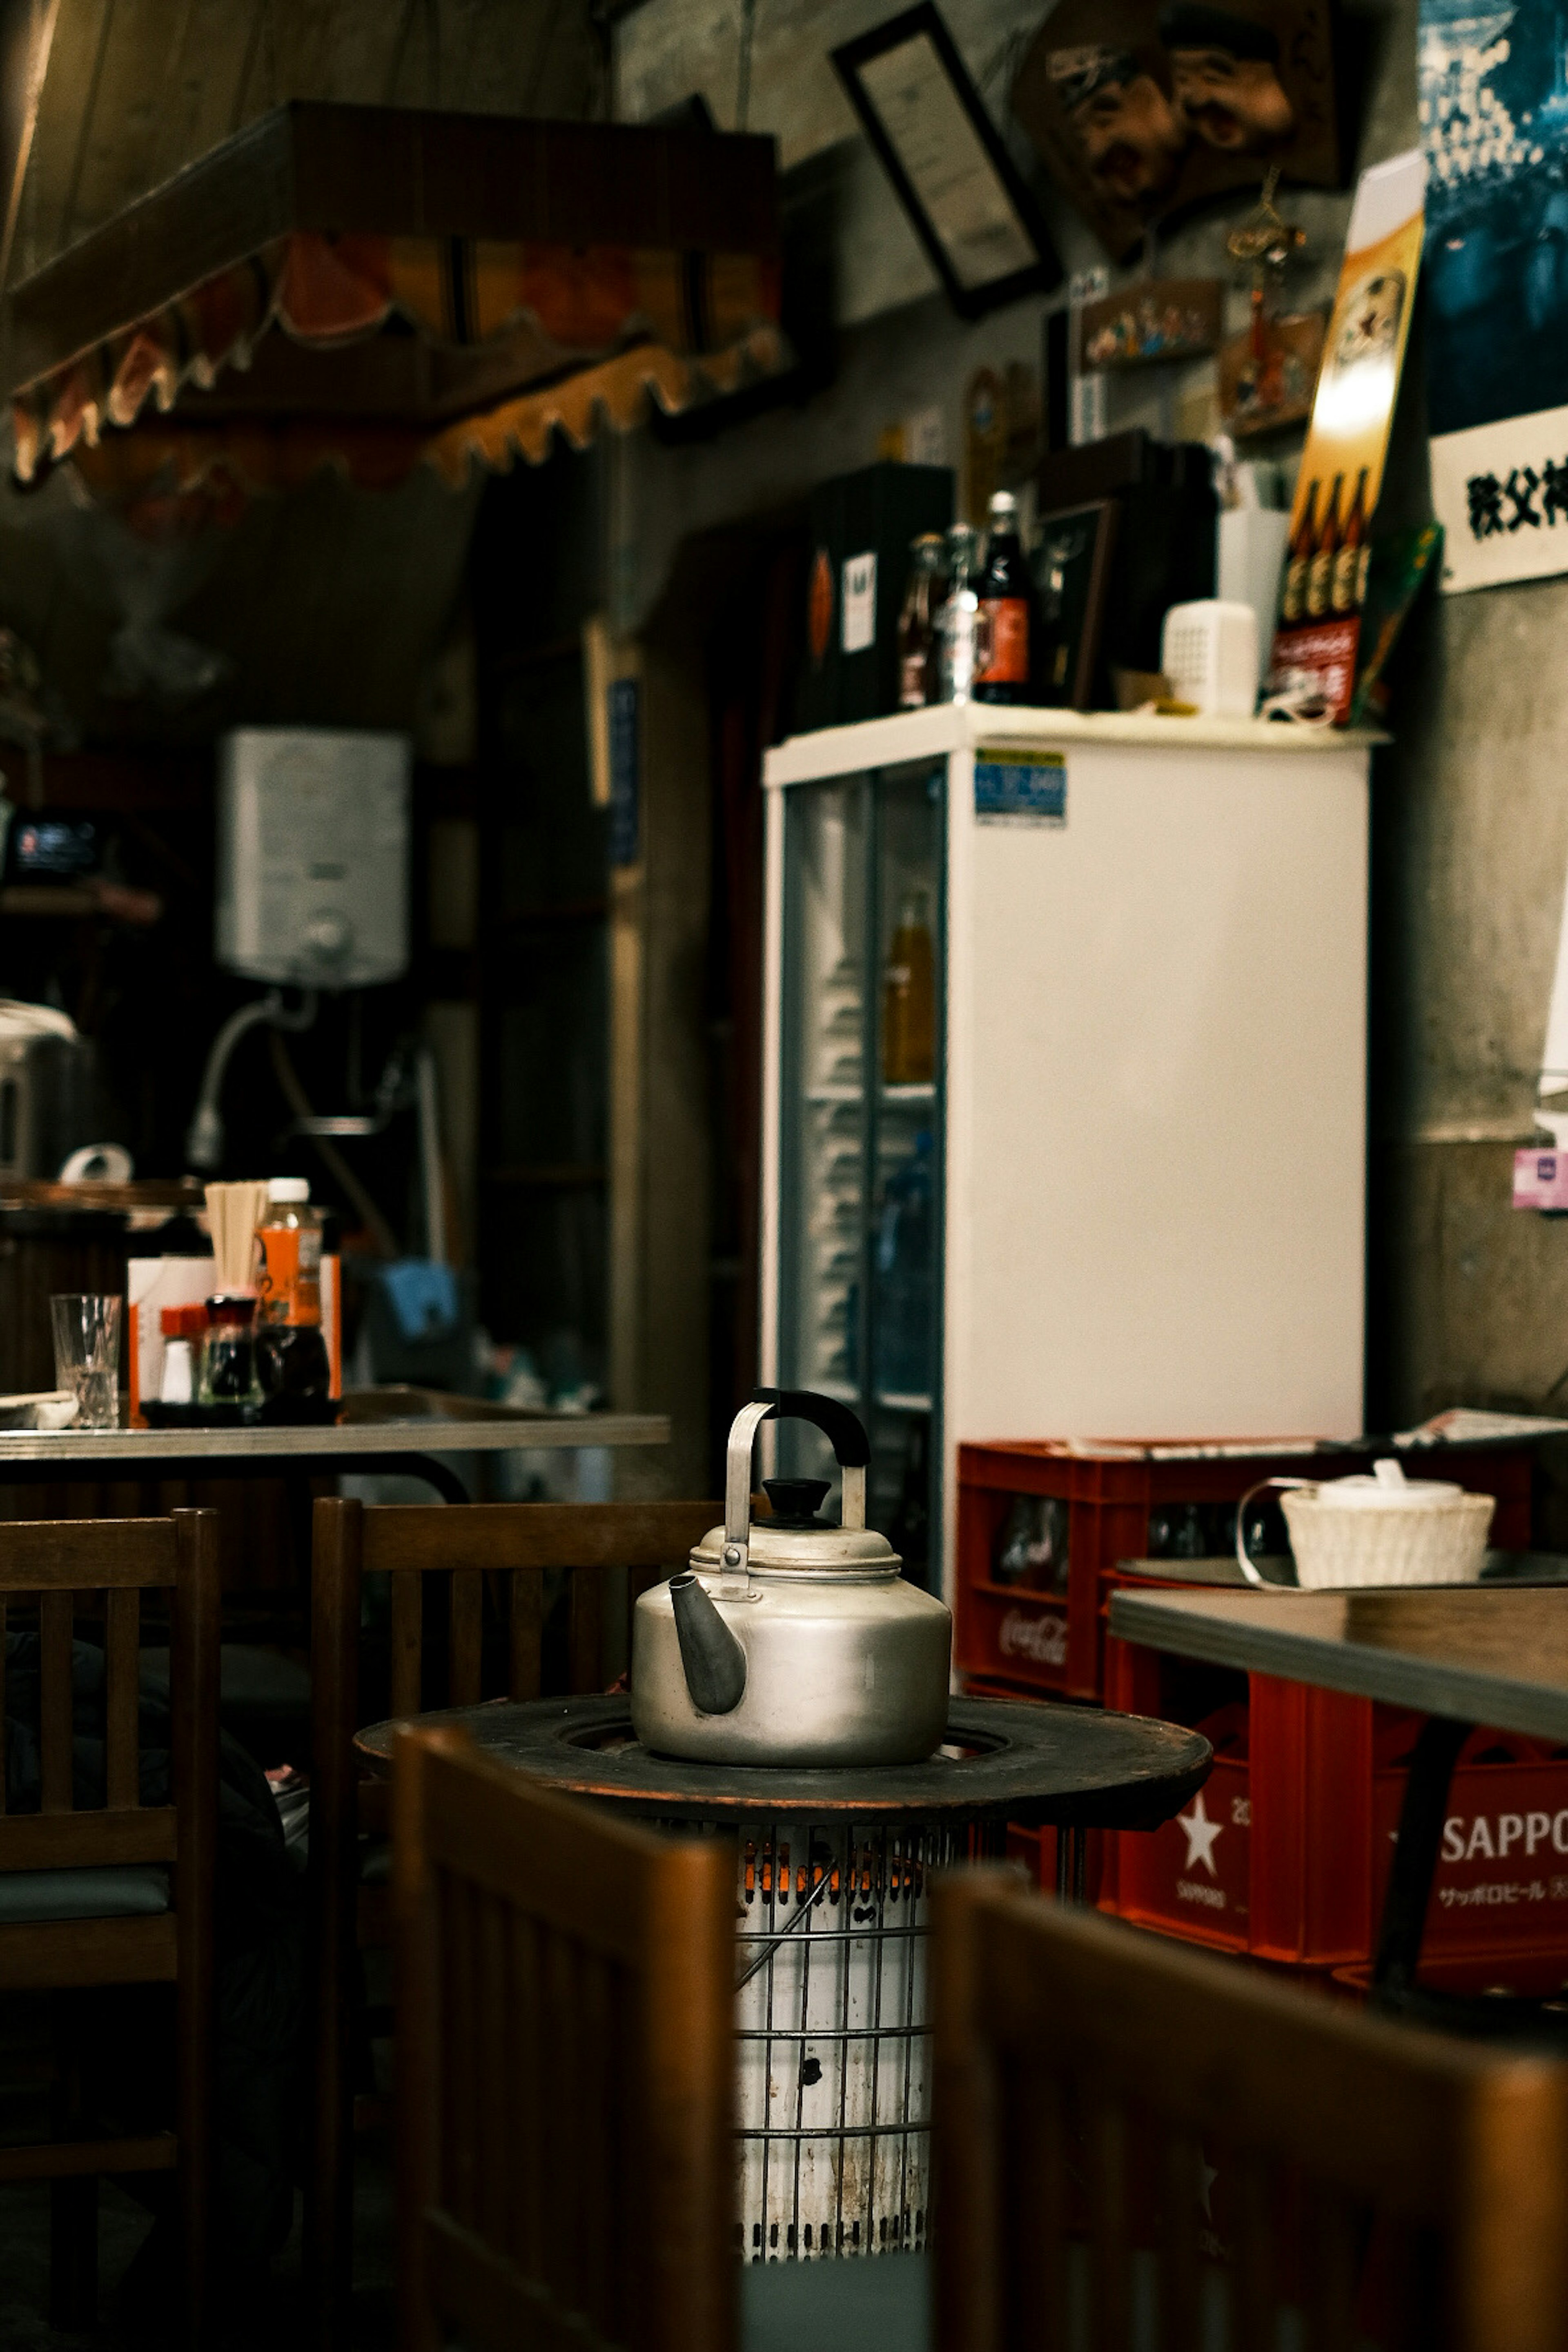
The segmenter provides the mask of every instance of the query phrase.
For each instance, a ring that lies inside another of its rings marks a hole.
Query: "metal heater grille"
[[[959,1823],[861,1819],[847,1822],[765,1816],[739,1823],[738,1936],[739,2240],[743,2257],[755,2261],[878,2254],[917,2249],[925,2243],[930,2181],[930,2020],[927,1968],[930,1876],[942,1866],[1002,1848],[1005,1833]]]

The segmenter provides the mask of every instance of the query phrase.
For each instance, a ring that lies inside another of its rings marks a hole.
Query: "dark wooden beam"
[[[7,381],[13,389],[27,383],[293,230],[773,254],[778,248],[773,142],[769,138],[670,128],[527,121],[508,117],[296,101],[270,112],[100,226],[8,293],[5,302]]]

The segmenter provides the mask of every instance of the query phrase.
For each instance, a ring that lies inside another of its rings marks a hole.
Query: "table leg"
[[[1086,1832],[1079,1826],[1058,1825],[1057,1832],[1057,1899],[1081,1906],[1085,1899],[1086,1870]]]
[[[1446,1717],[1430,1717],[1422,1727],[1412,1757],[1381,1923],[1373,1979],[1373,2001],[1396,2003],[1415,1987],[1427,1906],[1439,1856],[1453,1769],[1473,1726]]]

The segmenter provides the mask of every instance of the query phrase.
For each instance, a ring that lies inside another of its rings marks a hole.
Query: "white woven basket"
[[[1484,1563],[1495,1498],[1459,1491],[1437,1500],[1379,1499],[1374,1507],[1348,1507],[1344,1500],[1329,1500],[1331,1486],[1288,1491],[1279,1497],[1289,1534],[1299,1584],[1305,1589],[1459,1584],[1478,1581]]]

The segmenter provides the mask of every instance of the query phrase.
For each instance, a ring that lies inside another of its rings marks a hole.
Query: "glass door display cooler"
[[[761,1367],[765,1383],[820,1390],[855,1407],[873,1440],[868,1517],[932,1590],[951,1577],[958,1444],[971,1441],[1277,1442],[1360,1434],[1363,1347],[1368,738],[1246,722],[971,706],[930,709],[792,739],[768,753]],[[833,1465],[806,1425],[777,1428],[781,1469],[830,1477]]]
[[[872,1436],[868,1515],[903,1555],[908,1574],[923,1582],[929,1571],[940,1366],[938,1247],[942,1109],[939,1062],[944,761],[925,760],[833,779],[793,797],[784,833],[782,883],[786,984],[780,1031],[778,1289],[774,1363],[778,1385],[813,1389],[853,1405]],[[802,1475],[831,1475],[832,1459],[819,1434],[802,1423],[780,1428],[781,1465]]]

